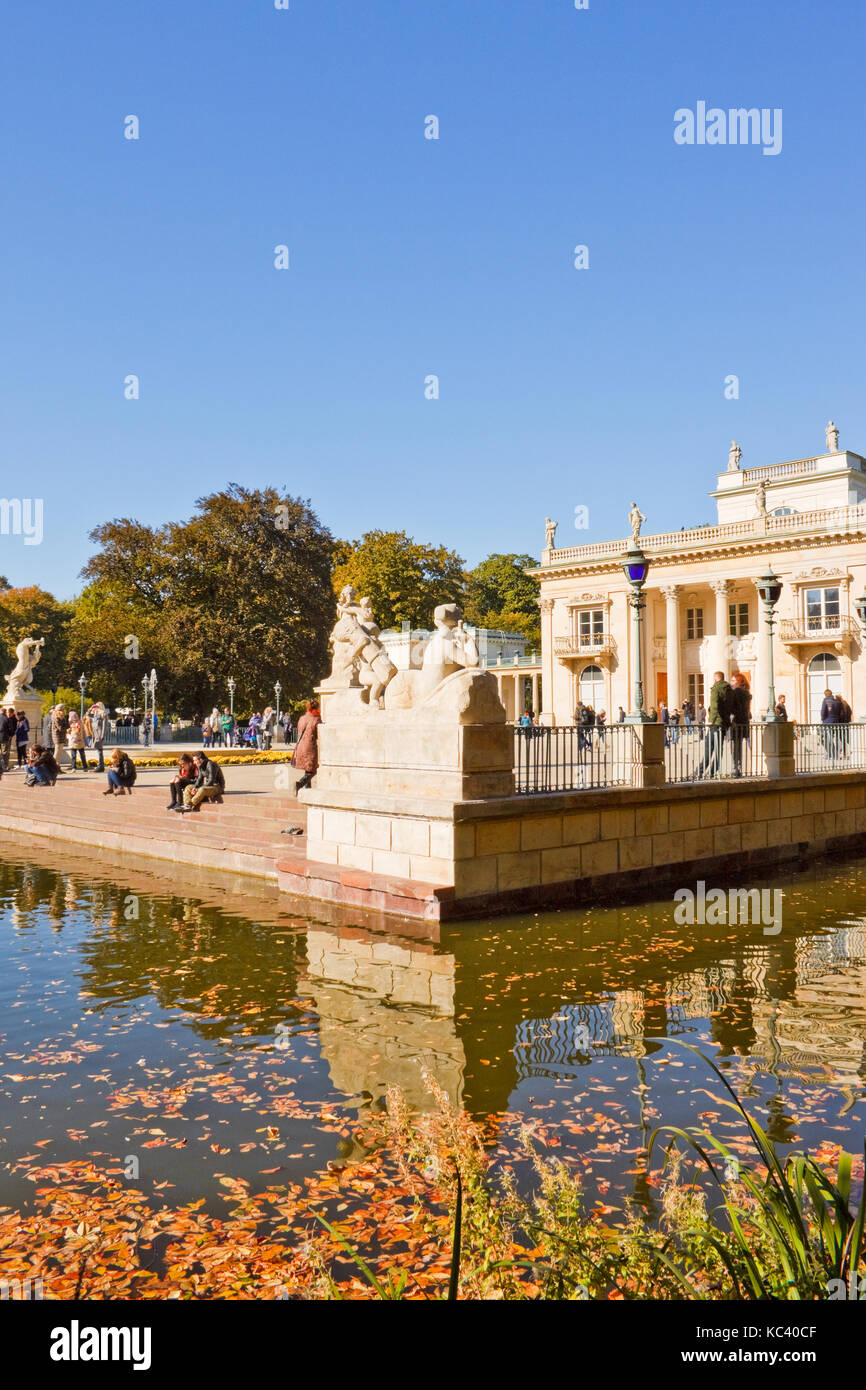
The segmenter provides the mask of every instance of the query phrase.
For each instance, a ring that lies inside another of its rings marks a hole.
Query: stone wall
[[[727,782],[701,786],[699,795],[693,786],[611,790],[550,795],[458,807],[455,820],[455,895],[463,909],[484,910],[497,907],[564,903],[652,890],[655,885],[706,873],[735,874],[836,853],[866,851],[866,776],[860,772],[803,776],[767,782]]]

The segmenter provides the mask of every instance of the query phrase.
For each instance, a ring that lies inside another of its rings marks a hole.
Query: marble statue
[[[421,687],[427,694],[449,676],[460,670],[475,669],[480,666],[479,652],[474,637],[465,631],[460,609],[455,603],[438,605],[433,614],[434,630],[423,651]]]
[[[551,520],[548,516],[545,521],[545,549],[555,549],[555,539],[556,531],[558,527],[558,523]]]
[[[7,686],[6,703],[13,704],[24,695],[33,693],[33,672],[41,657],[45,639],[23,638],[16,647],[17,664],[12,672],[6,676]]]
[[[324,685],[326,689],[363,688],[370,706],[381,707],[385,688],[397,671],[384,646],[379,640],[380,630],[373,616],[371,600],[365,597],[358,603],[355,587],[348,585],[341,591],[337,606],[337,621],[330,635],[333,652],[332,670]]]
[[[742,451],[736,441],[732,441],[728,461],[728,471],[735,471],[739,470],[740,462],[742,455]]]
[[[767,515],[766,497],[767,487],[765,480],[761,480],[757,485],[755,497],[756,511],[757,516],[762,517]]]
[[[839,432],[832,419],[831,419],[825,429],[826,444],[828,453],[835,453],[839,452]]]
[[[637,543],[640,535],[641,526],[646,520],[645,516],[641,513],[637,506],[636,502],[632,502],[629,514],[629,522],[631,527],[634,542]]]

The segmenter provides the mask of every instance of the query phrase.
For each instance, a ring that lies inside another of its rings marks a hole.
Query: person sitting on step
[[[202,751],[195,754],[195,765],[197,773],[194,783],[186,787],[183,794],[184,804],[178,808],[181,812],[198,812],[203,800],[221,801],[225,786],[224,775],[220,766]]]
[[[108,787],[103,795],[118,795],[131,794],[137,775],[137,771],[134,764],[128,754],[116,747],[112,754],[111,765],[107,771]]]
[[[25,783],[29,786],[54,786],[60,770],[52,752],[40,744],[35,744],[29,750],[26,766]]]
[[[177,774],[170,781],[170,802],[166,809],[174,811],[180,809],[183,804],[183,798],[186,788],[195,782],[197,774],[192,754],[182,752],[179,757]]]

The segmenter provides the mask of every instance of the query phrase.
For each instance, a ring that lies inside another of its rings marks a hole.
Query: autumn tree
[[[525,572],[539,564],[534,558],[525,554],[505,554],[493,553],[467,574],[467,593],[466,616],[469,622],[480,627],[495,628],[523,633],[530,647],[540,648],[540,629],[538,601],[540,590],[539,582]]]
[[[333,573],[334,590],[338,594],[344,586],[352,584],[360,597],[369,596],[376,619],[382,629],[398,627],[406,620],[413,628],[432,628],[433,611],[437,605],[447,602],[457,602],[463,605],[465,584],[462,557],[445,547],[418,543],[404,532],[387,532],[375,530],[367,533],[345,550]]]
[[[327,672],[327,641],[335,610],[331,579],[333,538],[306,503],[270,488],[255,492],[234,484],[197,502],[197,512],[190,520],[152,529],[127,518],[98,527],[90,536],[100,547],[82,572],[88,582],[77,603],[70,634],[70,652],[90,677],[90,692],[111,703],[123,702],[153,666],[158,672],[158,707],[191,715],[228,702],[227,679],[233,677],[237,684],[235,702],[241,713],[274,702],[273,685],[280,680],[284,706],[308,694]]]

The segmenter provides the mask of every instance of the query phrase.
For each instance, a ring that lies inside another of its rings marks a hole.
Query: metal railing
[[[779,624],[779,637],[784,642],[813,642],[822,638],[837,639],[841,636],[849,639],[857,636],[859,625],[847,615],[826,615],[794,619],[782,619]]]
[[[667,726],[665,741],[666,781],[672,784],[731,778],[759,778],[767,775],[763,743],[764,725],[759,722],[746,725]]]
[[[839,724],[799,724],[795,725],[794,753],[796,774],[866,768],[866,724],[855,723]]]
[[[634,725],[614,725],[601,727],[563,726],[514,726],[514,762],[516,792],[521,793],[548,792],[634,785],[634,768],[640,765],[640,749]]]

